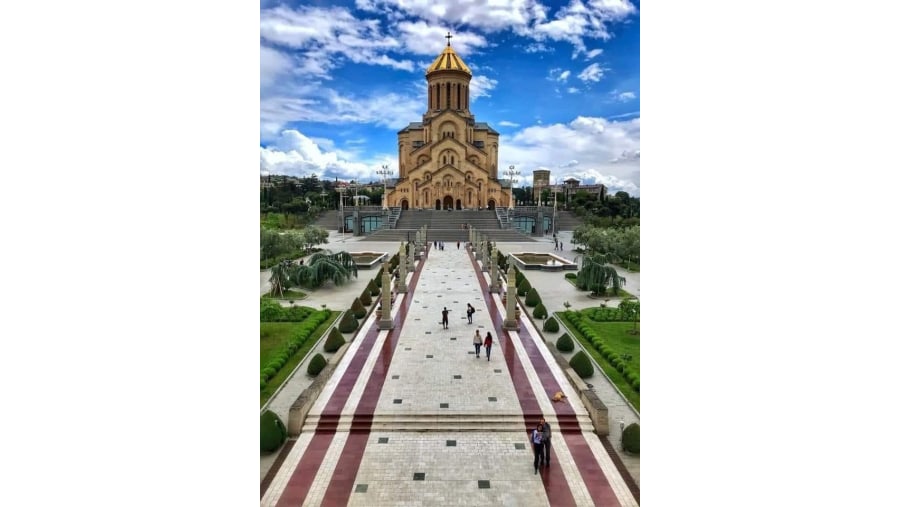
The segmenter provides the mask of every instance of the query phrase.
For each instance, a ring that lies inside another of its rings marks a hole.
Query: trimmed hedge
[[[375,279],[369,281],[367,286],[367,290],[372,297],[378,296],[380,293],[380,277],[376,277]]]
[[[363,305],[368,306],[372,304],[372,298],[369,291],[366,289],[361,293],[358,299]]]
[[[577,275],[574,273],[569,272],[571,273],[567,273],[563,276],[567,279],[573,280],[577,279]]]
[[[526,296],[531,287],[527,280],[523,280],[522,284],[517,284],[516,288],[518,296],[522,297]]]
[[[327,364],[327,361],[321,354],[317,353],[310,361],[307,371],[310,376],[317,376]]]
[[[583,350],[576,353],[569,362],[569,364],[578,375],[582,378],[588,378],[592,376],[594,372],[593,366],[587,354]]]
[[[632,423],[624,429],[622,437],[622,445],[625,450],[630,453],[639,454],[640,450],[640,426],[636,423]]]
[[[364,318],[366,314],[366,310],[362,303],[360,302],[359,298],[355,298],[351,306],[351,311],[356,319],[360,319]]]
[[[545,307],[541,302],[534,308],[533,312],[533,317],[538,319],[542,319],[546,318],[548,314]]]
[[[341,332],[336,328],[332,327],[332,328],[323,346],[325,352],[333,353],[339,349],[346,341],[343,336]]]
[[[346,311],[340,322],[338,328],[343,333],[352,333],[359,327],[359,323],[352,311]]]
[[[537,289],[532,287],[528,292],[525,301],[525,305],[529,307],[534,307],[542,302]]]
[[[557,340],[556,345],[557,349],[562,352],[570,352],[574,350],[574,343],[571,337],[567,333],[564,334]]]
[[[275,413],[267,409],[261,416],[260,422],[261,452],[268,454],[278,450],[287,438],[287,431],[285,425]]]
[[[275,376],[280,369],[286,364],[289,359],[306,341],[317,328],[323,322],[331,315],[331,311],[327,310],[313,311],[307,308],[308,317],[292,332],[287,343],[283,345],[281,349],[271,355],[270,359],[261,369],[261,384],[260,389],[264,388],[269,379]]]
[[[545,323],[543,327],[543,331],[550,332],[558,332],[560,328],[558,323],[554,317],[550,317]]]
[[[296,307],[283,308],[277,301],[270,299],[260,298],[260,322],[303,322],[314,310],[308,307]]]

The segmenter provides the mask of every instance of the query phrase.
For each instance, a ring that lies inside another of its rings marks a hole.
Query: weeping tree
[[[348,252],[333,253],[329,251],[322,251],[312,254],[304,264],[293,266],[290,278],[291,282],[302,287],[313,289],[321,287],[324,283],[330,280],[337,286],[343,285],[352,277],[358,276],[356,263]]]
[[[601,295],[605,295],[607,288],[611,288],[613,295],[618,295],[619,290],[625,283],[625,278],[618,275],[614,267],[609,264],[609,254],[594,253],[583,256],[581,269],[578,273],[576,279],[578,286],[590,290],[592,294]]]
[[[289,260],[285,260],[280,262],[271,268],[271,275],[269,281],[271,285],[270,294],[274,296],[277,292],[278,297],[283,297],[283,291],[291,285],[291,268],[292,262]]]

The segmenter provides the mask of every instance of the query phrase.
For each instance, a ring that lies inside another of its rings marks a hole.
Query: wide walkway
[[[593,428],[586,411],[531,324],[524,317],[519,332],[502,330],[503,315],[499,296],[488,292],[487,276],[468,252],[449,244],[444,252],[433,249],[408,277],[409,294],[399,295],[393,310],[394,330],[379,331],[373,315],[366,321],[315,404],[297,441],[289,443],[289,451],[262,496],[262,505],[638,505]],[[543,414],[554,429],[551,466],[535,474],[527,433]],[[477,328],[496,337],[491,359],[475,357],[471,338]],[[448,331],[438,324],[444,306],[451,310]],[[468,302],[477,309],[473,324],[467,324],[465,309]],[[551,396],[561,390],[569,397],[561,403],[552,403]]]

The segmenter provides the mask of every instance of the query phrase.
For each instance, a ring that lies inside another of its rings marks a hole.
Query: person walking
[[[490,360],[491,349],[493,340],[491,332],[487,332],[483,343],[485,350],[488,363]]]
[[[460,247],[460,243],[461,242],[457,241],[457,248],[459,251]]]
[[[551,429],[550,424],[546,421],[544,417],[541,417],[540,424],[542,428],[543,461],[545,466],[549,467],[550,463],[551,435]]]
[[[534,457],[534,466],[535,474],[537,474],[541,459],[543,450],[543,439],[542,426],[539,422],[531,434],[531,442],[533,447]]]
[[[450,311],[445,306],[442,312],[442,321],[443,329],[448,329],[448,315]]]
[[[467,309],[466,311],[468,320],[468,324],[472,324],[473,322],[473,315],[475,311],[474,307],[470,304],[467,304]]]
[[[480,330],[476,330],[476,332],[473,338],[473,342],[475,349],[476,354],[476,358],[480,358],[480,349],[482,345],[483,341],[480,334]]]

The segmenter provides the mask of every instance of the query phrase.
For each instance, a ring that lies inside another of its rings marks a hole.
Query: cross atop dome
[[[448,34],[444,37],[448,40],[447,44],[448,48],[451,44],[450,45],[450,40],[452,37],[451,33],[448,30]]]

